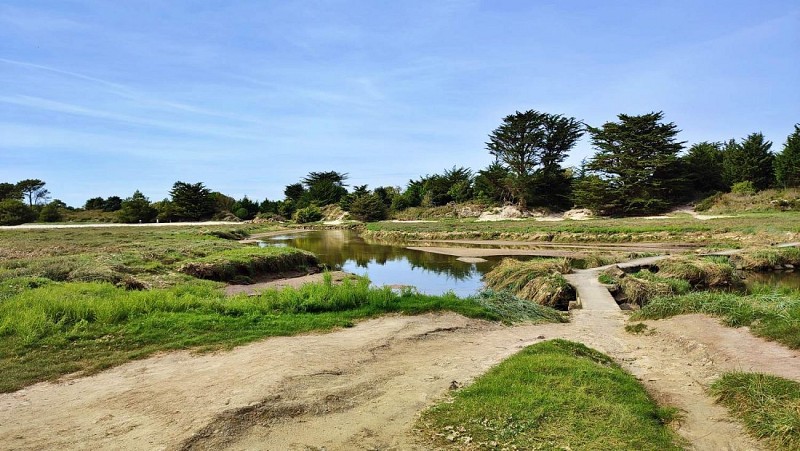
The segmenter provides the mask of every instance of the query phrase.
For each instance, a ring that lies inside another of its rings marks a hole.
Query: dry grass
[[[754,194],[726,193],[716,195],[699,203],[697,209],[715,213],[727,214],[746,212],[796,211],[800,210],[800,189],[794,188],[788,189],[773,189],[761,191]]]
[[[660,277],[685,280],[693,287],[721,287],[737,285],[741,282],[734,266],[724,257],[711,257],[703,258],[678,256],[672,257],[657,262],[658,273]]]
[[[575,292],[562,275],[571,271],[568,260],[564,259],[541,259],[526,261],[520,261],[512,259],[504,259],[501,263],[484,276],[485,284],[491,289],[497,291],[508,291],[520,298],[532,301],[538,304],[554,307],[565,308],[571,300],[575,300]]]
[[[774,247],[770,248],[749,250],[735,255],[731,257],[737,268],[752,271],[767,271],[777,267],[783,267],[786,265],[791,265],[796,266],[800,265],[800,248],[796,247],[787,247],[781,248]]]

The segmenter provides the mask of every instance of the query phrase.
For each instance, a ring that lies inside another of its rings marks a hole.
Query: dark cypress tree
[[[723,174],[726,184],[730,187],[739,182],[750,181],[757,190],[762,190],[771,186],[774,180],[773,155],[770,150],[772,145],[771,141],[766,141],[762,133],[752,133],[739,143],[734,140],[727,141],[723,151]]]
[[[619,122],[608,122],[599,128],[588,127],[596,153],[586,165],[587,175],[584,183],[578,184],[579,199],[586,199],[592,202],[604,202],[581,205],[605,214],[620,215],[630,215],[660,212],[679,201],[674,195],[677,186],[686,183],[679,171],[674,170],[684,143],[675,140],[679,131],[674,123],[662,123],[663,112],[653,112],[648,114],[633,116],[619,114]]]
[[[693,145],[682,159],[687,173],[687,179],[695,196],[700,195],[706,195],[718,191],[727,191],[728,187],[723,178],[723,158],[722,143],[714,142],[702,142]]]
[[[800,187],[800,124],[794,125],[794,132],[788,136],[783,148],[782,152],[775,156],[774,168],[778,186],[785,188],[792,187]]]

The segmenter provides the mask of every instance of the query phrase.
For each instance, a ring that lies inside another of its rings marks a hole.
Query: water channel
[[[265,238],[260,246],[288,246],[309,251],[317,255],[322,264],[333,270],[339,270],[367,277],[377,286],[412,286],[423,293],[437,295],[451,291],[462,297],[477,293],[483,287],[482,276],[500,261],[503,257],[487,257],[484,263],[467,263],[459,261],[457,257],[408,249],[403,246],[367,242],[356,232],[348,230],[324,230],[282,235]],[[759,274],[747,274],[745,281],[748,286],[757,283],[789,288],[800,289],[800,273],[775,272]],[[531,257],[518,256],[512,258],[527,259]]]

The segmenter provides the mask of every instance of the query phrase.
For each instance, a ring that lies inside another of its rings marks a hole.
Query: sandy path
[[[699,315],[688,315],[649,323],[657,332],[652,335],[632,335],[623,331],[627,316],[610,304],[591,269],[572,275],[585,309],[573,311],[571,324],[526,325],[509,327],[447,313],[410,317],[390,316],[362,322],[355,327],[321,335],[271,338],[226,352],[198,355],[181,351],[129,363],[90,377],[34,385],[13,393],[0,395],[0,447],[11,449],[254,449],[284,450],[423,449],[410,430],[419,412],[446,394],[453,381],[467,383],[524,346],[546,339],[560,337],[578,341],[608,354],[639,379],[660,401],[682,408],[686,418],[677,430],[698,450],[749,450],[762,448],[707,395],[707,387],[722,371],[755,369],[800,381],[799,353],[749,335],[746,329],[727,329],[715,319]]]
[[[796,369],[786,370],[799,354],[751,336],[746,330],[726,329],[713,319],[696,314],[650,323],[658,332],[650,336],[635,336],[623,332],[625,317],[620,311],[577,310],[571,324],[531,325],[508,327],[447,313],[412,317],[387,317],[366,321],[353,328],[327,334],[268,339],[227,352],[203,355],[178,352],[134,362],[88,377],[55,384],[43,383],[0,397],[0,432],[4,447],[15,449],[84,449],[88,447],[126,449],[224,448],[251,449],[418,449],[410,430],[418,412],[446,393],[452,381],[467,382],[521,348],[545,338],[560,337],[580,341],[612,356],[660,398],[688,412],[679,432],[698,449],[760,449],[704,392],[709,383],[723,370],[752,368],[798,379]]]

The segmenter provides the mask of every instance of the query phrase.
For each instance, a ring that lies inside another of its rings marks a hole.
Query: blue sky
[[[337,1],[212,1],[0,0],[0,182],[40,177],[55,197],[77,207],[93,196],[128,196],[137,188],[154,200],[163,199],[175,181],[199,182],[234,197],[282,199],[283,188],[311,171],[333,170],[350,173],[349,184],[404,185],[410,179],[457,165],[479,170],[493,161],[483,143],[505,115],[528,109],[570,115],[596,126],[615,119],[618,113],[637,114],[660,110],[683,131],[679,137],[689,143],[742,137],[761,130],[778,151],[800,116],[800,3],[789,1],[475,1],[471,0]],[[566,162],[572,166],[594,153],[585,138]]]

